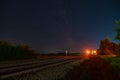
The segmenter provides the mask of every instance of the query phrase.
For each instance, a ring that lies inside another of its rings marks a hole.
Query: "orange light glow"
[[[85,52],[88,54],[90,54],[90,51],[88,50]]]
[[[97,55],[97,51],[95,50],[93,51],[94,55]]]
[[[94,53],[96,53],[95,49],[93,52]]]

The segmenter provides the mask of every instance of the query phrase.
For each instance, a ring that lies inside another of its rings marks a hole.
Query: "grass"
[[[80,64],[79,65],[79,66],[74,67],[74,69],[70,71],[69,72],[65,77],[66,78],[60,79],[63,80],[120,80],[120,77],[118,73],[116,72],[115,67],[111,66],[111,64],[107,61],[102,58],[98,57],[91,57],[90,59],[86,60]]]
[[[107,58],[103,58],[108,62],[114,67],[115,67],[116,70],[119,74],[120,72],[120,57],[105,57]]]

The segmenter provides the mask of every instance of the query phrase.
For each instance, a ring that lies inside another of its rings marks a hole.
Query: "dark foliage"
[[[80,64],[80,65],[75,67],[73,70],[68,73],[64,79],[61,80],[120,80],[120,78],[117,72],[116,73],[114,67],[110,65],[111,64],[102,59],[98,57],[93,57],[91,58],[87,60],[86,60]]]
[[[21,59],[35,58],[36,54],[35,51],[28,46],[26,45],[12,45],[11,43],[4,41],[0,41],[0,61],[7,60]]]
[[[120,41],[120,20],[117,20],[116,22],[116,26],[115,30],[117,34],[116,33],[115,39]]]
[[[118,46],[118,45],[113,42],[112,43],[108,37],[103,40],[101,40],[99,49],[98,49],[97,53],[100,55],[116,55],[117,54]]]

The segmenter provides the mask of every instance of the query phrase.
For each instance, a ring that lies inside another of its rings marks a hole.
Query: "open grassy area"
[[[79,64],[78,66],[74,67],[74,69],[70,71],[69,72],[64,79],[60,79],[63,80],[120,80],[120,74],[116,71],[116,67],[112,66],[111,64],[114,64],[112,63],[116,60],[112,60],[114,61],[111,63],[108,61],[107,62],[108,57],[105,61],[103,58],[99,57],[92,57],[88,59]]]
[[[120,73],[120,57],[105,57],[107,58],[103,58],[108,62],[114,67],[115,67],[116,71]]]

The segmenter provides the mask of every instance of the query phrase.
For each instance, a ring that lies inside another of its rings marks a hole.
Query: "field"
[[[85,59],[79,56],[60,56],[54,56],[48,57],[50,56],[44,56],[44,59],[43,57],[36,60],[23,60],[23,63],[18,63],[19,61],[20,60],[11,62],[14,64],[8,64],[0,65],[0,74],[2,74],[2,70],[5,75],[5,71],[14,71],[12,72],[13,74],[15,70],[18,70],[22,72],[14,73],[19,75],[15,75],[5,78],[3,78],[0,76],[1,79],[0,80],[120,80],[120,58],[118,57],[105,57],[95,56],[88,58],[90,59]],[[7,67],[8,66],[7,70],[5,67]],[[3,64],[3,62],[0,63],[1,64]],[[6,62],[6,63],[10,63],[10,62]],[[6,69],[1,69],[4,68]],[[20,73],[23,72],[22,74]]]

